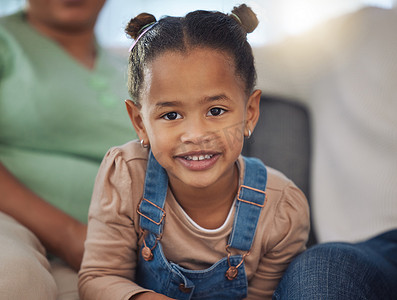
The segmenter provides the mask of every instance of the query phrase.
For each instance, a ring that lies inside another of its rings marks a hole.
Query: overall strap
[[[230,236],[228,246],[245,251],[249,251],[251,248],[260,214],[262,209],[265,205],[266,197],[267,170],[263,163],[258,158],[248,158],[244,157],[245,167],[243,184],[239,188],[237,196],[236,207],[233,228]]]
[[[168,177],[164,168],[156,160],[151,151],[150,150],[147,166],[143,198],[137,211],[140,216],[140,227],[145,230],[147,230],[157,235],[160,235],[162,231],[163,221],[165,217],[164,205],[167,193],[168,185]]]

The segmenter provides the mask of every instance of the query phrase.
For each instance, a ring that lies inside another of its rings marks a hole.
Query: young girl
[[[152,15],[142,14],[131,20],[126,30],[136,41],[131,49],[129,68],[129,90],[134,101],[126,100],[128,113],[140,140],[110,150],[104,159],[98,174],[89,215],[88,233],[79,284],[81,299],[242,299],[269,299],[288,264],[299,253],[304,250],[309,228],[308,206],[305,197],[293,183],[280,173],[262,164],[258,159],[241,157],[244,138],[251,135],[259,116],[260,90],[253,90],[256,76],[251,49],[245,35],[257,26],[256,15],[243,4],[228,15],[219,12],[195,11],[182,18],[166,17],[156,22]]]

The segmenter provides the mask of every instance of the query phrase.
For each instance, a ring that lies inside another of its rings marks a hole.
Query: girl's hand
[[[174,298],[170,298],[164,295],[153,292],[143,292],[145,293],[141,293],[133,296],[128,300],[152,300],[167,300],[172,299]]]

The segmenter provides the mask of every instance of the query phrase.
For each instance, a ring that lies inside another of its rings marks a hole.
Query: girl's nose
[[[188,143],[199,144],[208,142],[211,138],[212,134],[210,128],[205,124],[205,120],[198,118],[190,119],[185,121],[183,127],[183,132],[181,136],[181,142],[186,143]]]

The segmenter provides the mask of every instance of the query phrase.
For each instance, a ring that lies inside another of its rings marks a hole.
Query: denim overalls
[[[245,164],[244,182],[239,189],[237,197],[233,227],[226,250],[229,254],[207,269],[203,270],[189,270],[167,260],[163,253],[161,243],[162,228],[165,220],[165,213],[163,209],[168,187],[168,176],[150,151],[145,180],[144,194],[138,210],[140,216],[140,227],[147,232],[144,239],[144,243],[141,248],[136,274],[136,283],[143,287],[176,299],[241,299],[247,297],[248,285],[244,263],[244,258],[249,252],[253,241],[258,220],[261,211],[265,204],[266,196],[265,191],[267,179],[267,170],[261,161],[255,158],[244,158]],[[231,255],[227,248],[235,248],[247,252],[243,255]]]

